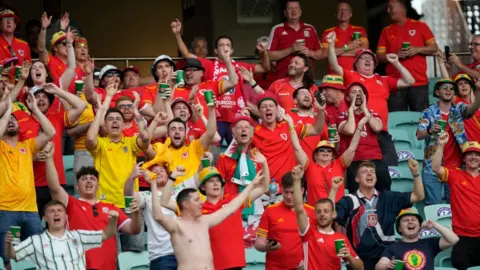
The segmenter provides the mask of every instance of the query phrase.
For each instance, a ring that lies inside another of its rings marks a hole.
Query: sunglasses
[[[327,153],[333,152],[333,149],[327,148],[322,148],[318,149],[318,152],[329,152]]]
[[[99,215],[99,213],[98,213],[96,205],[92,205],[92,209],[94,217],[98,217]]]
[[[117,108],[121,110],[122,109],[129,109],[133,108],[133,104],[121,104],[123,105],[118,105]]]
[[[108,73],[104,76],[109,77],[115,77],[113,76],[117,77],[120,77],[121,74],[118,72],[110,72]]]

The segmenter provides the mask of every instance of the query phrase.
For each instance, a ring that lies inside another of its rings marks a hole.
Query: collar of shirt
[[[292,28],[288,23],[288,21],[285,21],[284,23],[284,27],[287,28],[288,28],[295,31],[296,30]],[[299,26],[300,24],[299,31],[303,29],[304,27],[305,29],[305,25],[303,21],[299,21]]]
[[[67,230],[65,230],[64,235],[60,237],[58,237],[54,235],[53,235],[50,233],[49,232],[47,229],[45,232],[49,237],[50,238],[54,240],[65,240],[69,238],[67,232]]]
[[[327,235],[332,235],[336,232],[332,229],[328,230],[330,231],[325,231],[319,228],[318,227],[317,225],[317,230],[321,233]]]
[[[361,193],[359,189],[358,189],[356,193],[357,197],[361,198],[365,198],[365,199],[369,200],[369,199],[365,197],[365,195]],[[378,196],[378,192],[375,188],[374,193],[374,194],[372,198],[375,196],[379,197]]]
[[[89,203],[89,201],[87,201],[87,200],[80,197],[79,196],[78,200]],[[96,201],[93,205],[95,205],[99,203],[101,201],[97,200]]]

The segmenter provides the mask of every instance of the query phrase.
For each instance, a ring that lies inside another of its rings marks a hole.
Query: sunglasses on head
[[[99,215],[99,213],[98,213],[96,205],[92,205],[92,209],[94,217],[98,217]]]
[[[129,109],[133,108],[133,104],[120,104],[122,105],[118,105],[118,109]]]

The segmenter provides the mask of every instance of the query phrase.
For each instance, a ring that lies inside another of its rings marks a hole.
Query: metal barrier
[[[157,58],[155,57],[104,57],[100,57],[98,58],[94,58],[95,62],[115,61],[116,62],[124,61],[125,62],[125,66],[129,66],[130,61],[147,61],[152,62]],[[259,58],[258,57],[250,56],[242,56],[238,57],[230,57],[233,59],[237,61],[244,60],[245,61],[259,60]],[[175,61],[185,59],[182,57],[170,57]],[[216,59],[216,57],[208,57],[206,58],[211,60]]]

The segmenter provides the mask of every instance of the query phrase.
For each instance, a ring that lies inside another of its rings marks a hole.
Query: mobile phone
[[[322,93],[320,92],[322,91],[317,91],[314,95],[314,96],[318,103],[322,106],[325,104],[325,98],[324,98]]]
[[[449,46],[445,46],[445,48],[444,48],[446,60],[448,61],[448,60],[450,56],[450,48]]]
[[[277,245],[277,241],[273,239],[267,239],[268,244],[273,245],[271,246],[276,246]]]
[[[137,156],[136,161],[136,163],[144,162],[148,161],[146,159],[146,156]]]

